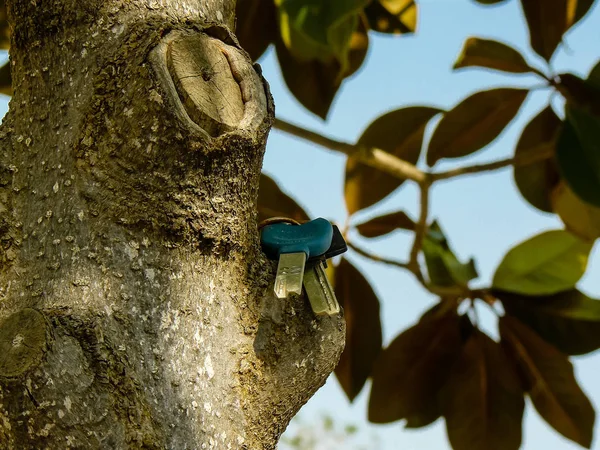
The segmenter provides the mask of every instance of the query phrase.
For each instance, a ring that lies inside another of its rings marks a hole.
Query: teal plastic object
[[[331,223],[327,220],[323,218],[318,218],[300,225],[296,225],[285,223],[278,223],[265,226],[262,230],[261,235],[261,244],[264,252],[271,259],[278,259],[281,254],[288,253],[297,253],[304,252],[308,258],[322,255],[327,251],[331,244],[333,236],[333,228]]]

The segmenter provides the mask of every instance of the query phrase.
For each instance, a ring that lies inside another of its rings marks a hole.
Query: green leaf
[[[593,78],[585,80],[571,73],[562,73],[557,77],[559,78],[558,89],[565,97],[569,106],[574,106],[592,112],[592,114],[600,115],[600,82]]]
[[[572,355],[579,355],[591,352],[600,348],[600,301],[589,297],[577,290],[570,290],[550,296],[527,296],[499,291],[494,291],[494,295],[502,301],[506,314],[514,317],[535,331],[538,335],[564,353]]]
[[[352,401],[360,392],[372,371],[373,365],[381,350],[382,342],[382,333],[380,319],[380,307],[378,298],[370,285],[361,272],[345,259],[342,260],[335,270],[335,278],[334,282],[336,296],[340,304],[344,309],[344,315],[346,323],[346,345],[335,371],[336,376],[348,398]]]
[[[391,111],[381,116],[370,124],[356,143],[362,146],[379,148],[404,160],[414,164],[419,160],[425,129],[430,119],[441,111],[436,108],[421,106],[413,106]],[[404,181],[361,163],[355,158],[349,157],[346,164],[345,195],[346,205],[350,214],[373,205],[387,196],[400,186]]]
[[[326,2],[319,0],[274,0],[278,7],[280,28],[282,41],[294,57],[305,62],[316,60],[327,63],[334,59],[339,63],[342,72],[346,71],[349,61],[350,40],[359,23],[359,14],[370,0],[333,0]]]
[[[529,30],[531,48],[547,61],[549,61],[560,43],[565,33],[588,12],[594,1],[595,0],[557,0],[553,1],[552,6],[548,7],[548,0],[520,0]]]
[[[521,444],[522,436],[521,430],[524,407],[523,389],[517,374],[510,364],[502,348],[486,335],[476,330],[465,345],[462,353],[457,359],[451,370],[449,378],[440,395],[441,409],[446,421],[448,438],[454,450],[518,450]],[[452,366],[441,366],[437,369],[445,371]]]
[[[444,115],[435,130],[430,143],[427,158],[428,165],[432,166],[439,160],[443,158],[456,158],[472,154],[494,141],[506,126],[511,122],[518,112],[528,93],[525,89],[500,88],[476,93],[470,96]]]
[[[401,334],[383,351],[373,371],[373,381],[368,411],[369,421],[376,423],[387,423],[406,418],[406,427],[411,428],[423,427],[435,421],[440,415],[437,396],[447,377],[448,371],[439,369],[451,366],[461,352],[462,344],[459,316],[452,310],[439,317],[432,315],[422,318],[418,323]]]
[[[237,0],[236,7],[236,15],[237,19],[236,28],[236,35],[241,45],[250,55],[253,61],[256,61],[264,52],[270,44],[276,42],[279,32],[277,21],[277,11],[275,6],[273,0]]]
[[[556,163],[553,159],[547,159],[536,163],[527,165],[515,166],[513,171],[515,182],[520,193],[531,205],[545,212],[552,212],[551,195],[552,191],[559,181],[560,177]],[[562,123],[549,105],[531,121],[524,129],[518,142],[515,152],[515,158],[526,152],[542,151],[550,147],[555,148],[559,130]]]
[[[258,218],[259,222],[272,217],[284,217],[293,219],[300,222],[309,220],[307,213],[290,197],[282,191],[280,189],[275,181],[265,174],[261,174],[259,186],[258,205]]]
[[[414,33],[417,25],[418,11],[418,7],[414,0],[374,0],[366,7],[364,11],[371,29],[378,32],[396,34],[407,34]]]
[[[592,205],[600,207],[600,116],[593,115],[582,109],[568,106],[566,115],[567,119],[564,124],[562,131],[558,139],[557,150],[557,159],[560,171],[570,188],[583,200]]]
[[[510,292],[528,295],[548,295],[573,288],[585,271],[589,253],[592,247],[591,243],[583,240],[569,232],[564,230],[554,230],[542,233],[519,244],[507,253],[497,269],[493,281],[494,288]]]
[[[480,67],[515,73],[538,72],[529,66],[523,56],[516,50],[501,42],[474,37],[471,37],[466,40],[459,56],[453,67],[455,69],[470,67]]]
[[[389,233],[397,229],[414,230],[415,224],[413,220],[403,211],[396,212],[376,217],[356,226],[357,230],[362,236],[370,238],[379,237]]]
[[[513,317],[505,316],[500,319],[500,334],[507,347],[511,349],[526,378],[526,383],[532,403],[538,412],[546,421],[550,425],[565,437],[587,448],[591,448],[595,416],[594,408],[577,383],[573,373],[573,368],[567,357],[551,345],[547,343],[534,332]]]
[[[583,201],[573,193],[573,191],[563,182],[561,182],[554,190],[552,194],[552,201],[553,209],[560,217],[568,230],[584,239],[590,240],[594,240],[600,237],[600,208],[595,207]]]
[[[588,76],[587,81],[592,85],[600,89],[600,60],[591,70]]]
[[[467,286],[469,281],[478,277],[478,275],[473,258],[467,263],[460,263],[450,248],[443,232],[438,223],[434,221],[428,230],[423,241],[423,250],[430,280],[433,285],[442,287],[459,286]]]

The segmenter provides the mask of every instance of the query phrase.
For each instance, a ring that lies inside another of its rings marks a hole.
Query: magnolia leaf
[[[573,106],[590,112],[593,114],[600,115],[600,81],[593,78],[596,76],[592,71],[591,78],[585,80],[571,73],[563,73],[559,74],[559,90],[565,97],[569,106]]]
[[[508,0],[475,0],[475,2],[485,5],[493,5],[505,2]]]
[[[501,300],[506,314],[514,317],[535,331],[538,335],[564,353],[572,355],[581,355],[597,350],[600,346],[600,300],[596,300],[589,297],[577,290],[570,290],[550,296],[527,296],[499,291],[494,291],[494,295]]]
[[[0,69],[0,93],[11,96],[13,94],[12,83],[11,71],[10,67],[10,63],[8,60]]]
[[[473,258],[467,263],[461,263],[456,257],[449,246],[446,238],[438,223],[434,221],[425,236],[423,242],[423,250],[430,280],[433,285],[442,287],[459,286],[467,287],[469,281],[478,277],[478,275]]]
[[[284,217],[293,219],[300,222],[309,220],[307,213],[290,197],[286,193],[282,192],[275,181],[265,174],[261,174],[259,187],[258,206],[258,216],[259,222],[274,217]]]
[[[273,0],[237,0],[236,7],[236,15],[237,19],[236,28],[236,34],[242,47],[249,53],[253,61],[256,61],[264,52],[270,44],[276,42],[279,32],[277,21],[277,11]]]
[[[349,55],[351,38],[359,23],[359,14],[370,0],[335,0],[324,2],[317,0],[274,0],[278,7],[281,36],[281,40],[295,58],[305,62],[317,60],[327,64],[336,59],[341,69],[344,73],[349,65]]]
[[[376,217],[356,226],[357,230],[362,236],[370,238],[379,237],[387,234],[397,229],[414,230],[415,224],[413,220],[403,211],[400,211]]]
[[[564,436],[587,448],[591,448],[595,416],[595,412],[592,405],[579,386],[574,376],[572,365],[566,356],[550,344],[546,342],[533,331],[513,317],[505,316],[499,320],[500,335],[507,347],[511,349],[526,378],[526,386],[533,404],[537,411],[546,422]]]
[[[547,0],[520,0],[529,30],[530,43],[535,52],[542,56],[546,61],[550,60],[556,49],[561,42],[564,34],[577,22],[585,15],[593,4],[594,0],[553,0],[552,5],[550,7]]]
[[[560,177],[556,163],[552,158],[534,163],[520,166],[516,165],[513,172],[515,181],[519,191],[530,204],[539,209],[546,212],[552,212],[551,195],[553,189],[559,181]],[[524,128],[515,150],[515,158],[527,152],[543,151],[548,148],[555,148],[559,130],[562,123],[549,105],[541,112]]]
[[[560,216],[568,230],[584,239],[590,240],[594,240],[600,236],[600,208],[591,205],[579,199],[565,183],[563,182],[557,185],[552,194],[552,202],[553,210]]]
[[[588,76],[587,81],[592,85],[600,89],[600,60],[591,70]]]
[[[10,42],[11,30],[8,21],[7,11],[6,4],[5,0],[0,0],[0,49],[7,50],[10,48]]]
[[[528,295],[548,295],[573,288],[584,273],[587,265],[588,256],[592,248],[592,244],[565,230],[551,230],[533,237],[519,244],[507,253],[497,269],[493,281],[494,288],[510,292]]]
[[[455,69],[470,67],[480,67],[515,73],[537,72],[535,69],[529,66],[523,56],[516,50],[501,42],[474,37],[471,37],[466,40],[459,56],[453,67]]]
[[[501,88],[476,93],[470,96],[444,115],[435,130],[430,143],[427,155],[427,164],[432,167],[437,161],[443,158],[457,158],[471,154],[481,149],[494,141],[503,130],[515,117],[528,94],[528,90],[520,89]]]
[[[364,12],[368,20],[371,29],[378,32],[396,34],[405,34],[414,33],[417,25],[418,11],[418,7],[414,0],[374,0],[365,8]]]
[[[343,258],[335,270],[335,291],[337,299],[344,310],[344,315],[346,323],[346,345],[335,371],[336,376],[348,398],[352,401],[360,392],[372,371],[373,365],[381,350],[382,342],[382,333],[380,319],[380,307],[378,298],[369,283],[357,268]]]
[[[381,116],[370,124],[359,139],[357,144],[361,146],[379,148],[415,165],[420,155],[425,129],[430,119],[441,111],[436,108],[421,106],[413,106],[391,111]],[[400,186],[404,181],[381,171],[361,163],[354,157],[349,157],[346,164],[345,195],[346,205],[350,214],[375,204],[387,196]]]
[[[593,115],[583,109],[568,106],[565,122],[558,140],[557,149],[557,159],[560,171],[569,186],[578,197],[596,207],[600,207],[600,116]]]
[[[376,423],[387,423],[406,418],[406,426],[410,428],[423,427],[435,421],[440,415],[437,394],[447,378],[448,371],[439,369],[450,367],[461,352],[462,344],[460,319],[455,309],[438,316],[427,312],[419,322],[396,337],[381,355],[375,366],[368,413],[370,421]]]
[[[445,418],[448,437],[454,450],[518,450],[521,444],[522,435],[521,431],[524,406],[523,389],[517,374],[510,364],[501,346],[484,334],[475,330],[451,369],[449,378],[440,395],[441,410]],[[438,370],[444,368],[451,366],[438,366]]]

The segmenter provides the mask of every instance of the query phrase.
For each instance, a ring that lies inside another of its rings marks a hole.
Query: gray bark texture
[[[12,27],[11,64],[15,92],[0,130],[0,449],[272,449],[293,416],[323,383],[338,361],[345,340],[343,317],[315,318],[303,296],[279,302],[273,295],[274,265],[260,250],[255,202],[264,149],[274,110],[268,86],[234,37],[234,0],[14,0],[7,2]]]

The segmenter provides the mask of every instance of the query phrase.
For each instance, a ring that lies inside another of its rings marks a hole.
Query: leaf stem
[[[365,257],[374,261],[383,263],[405,269],[408,269],[409,267],[408,263],[391,259],[385,258],[367,251],[359,247],[355,244],[347,240],[348,247],[357,253]]]

